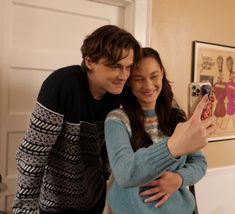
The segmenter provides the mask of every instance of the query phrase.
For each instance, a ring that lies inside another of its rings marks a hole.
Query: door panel
[[[16,150],[19,146],[29,122],[30,115],[35,103],[38,92],[43,81],[54,69],[73,64],[80,64],[81,60],[80,48],[86,35],[90,34],[94,29],[106,24],[114,24],[125,28],[131,32],[138,38],[143,38],[146,34],[147,24],[143,25],[143,19],[140,24],[135,23],[135,19],[140,12],[147,14],[146,5],[150,0],[118,0],[116,4],[112,4],[114,0],[1,0],[0,3],[0,172],[4,180],[0,186],[0,210],[7,211],[10,213],[12,201],[14,197],[16,185],[16,169],[15,156]],[[145,45],[145,37],[141,43]]]
[[[60,67],[72,64],[80,64],[81,60],[80,48],[85,36],[101,25],[112,24],[123,26],[123,17],[124,9],[120,7],[82,0],[58,0],[54,1],[50,0],[1,0],[0,6],[5,14],[5,19],[1,25],[4,29],[4,35],[1,41],[1,56],[2,60],[0,65],[1,77],[1,136],[0,152],[1,162],[0,168],[3,179],[0,195],[0,210],[2,210],[10,212],[12,201],[14,197],[16,185],[16,170],[15,153],[20,144],[29,121],[30,114],[34,106],[38,91],[44,79],[54,70]]]

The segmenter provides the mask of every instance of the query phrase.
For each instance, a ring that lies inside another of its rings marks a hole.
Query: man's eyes
[[[116,70],[124,70],[124,69],[128,71],[130,71],[132,66],[123,67],[122,65],[111,65],[111,67],[110,65],[111,69]]]
[[[123,67],[119,65],[111,65],[110,67],[113,69],[121,69]]]

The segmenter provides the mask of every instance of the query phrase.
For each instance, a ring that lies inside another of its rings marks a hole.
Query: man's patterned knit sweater
[[[39,93],[36,105],[31,117],[30,124],[22,143],[17,152],[18,187],[13,206],[14,213],[27,213],[32,214],[37,213],[38,207],[44,210],[53,212],[60,209],[67,208],[74,208],[80,210],[85,210],[91,208],[103,195],[106,183],[105,177],[109,175],[105,172],[107,158],[104,143],[104,135],[103,131],[104,121],[107,113],[113,109],[118,107],[118,97],[110,94],[105,94],[101,100],[97,100],[93,99],[89,89],[86,73],[81,70],[80,66],[70,66],[58,70],[52,73],[44,82]]]

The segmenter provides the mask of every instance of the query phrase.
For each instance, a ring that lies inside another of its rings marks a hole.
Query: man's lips
[[[115,81],[117,82],[112,82],[113,84],[118,85],[124,85],[126,83],[123,81],[117,81],[119,82]]]

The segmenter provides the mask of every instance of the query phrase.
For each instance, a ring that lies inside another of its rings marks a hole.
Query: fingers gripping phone
[[[212,87],[210,83],[208,82],[194,82],[189,84],[188,101],[188,115],[191,116],[200,100],[205,94],[208,94],[209,100],[209,101],[203,111],[201,117],[202,120],[207,118],[211,116],[212,114],[212,107],[213,102],[212,95]]]

